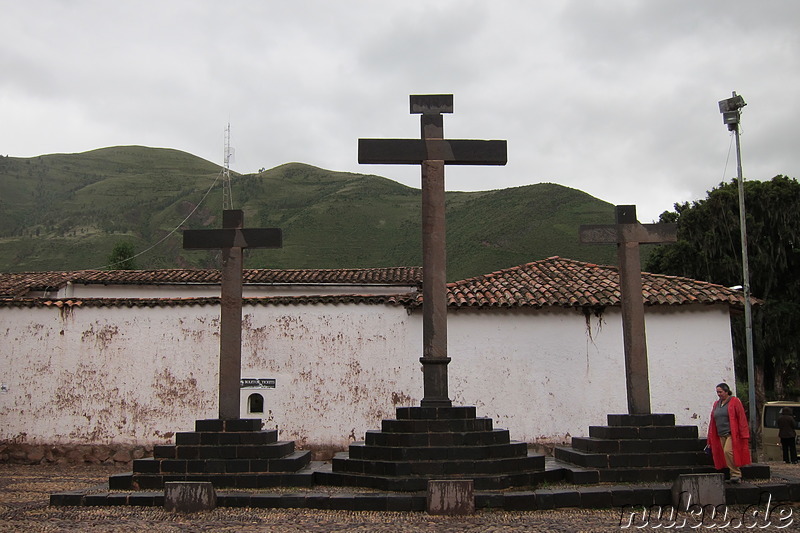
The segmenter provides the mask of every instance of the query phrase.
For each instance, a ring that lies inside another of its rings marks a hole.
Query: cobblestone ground
[[[386,512],[359,512],[281,509],[277,510],[220,508],[213,511],[186,515],[170,513],[158,508],[134,507],[49,507],[49,493],[93,487],[106,482],[109,475],[119,472],[119,467],[96,465],[87,466],[43,465],[32,466],[0,464],[0,532],[51,532],[191,532],[195,531],[276,532],[479,532],[484,533],[530,531],[575,532],[593,532],[672,529],[695,530],[711,529],[711,521],[703,525],[691,520],[680,528],[681,520],[644,523],[637,519],[626,528],[620,526],[621,510],[582,510],[578,509],[526,512],[481,511],[469,517],[438,517],[420,513]],[[730,529],[766,530],[800,531],[800,504],[783,508],[795,516],[780,523],[774,520],[765,529],[766,521],[756,514],[747,522],[736,527],[737,519],[727,524]],[[793,475],[800,475],[800,466],[790,466]],[[731,509],[740,515],[744,509]],[[723,524],[717,519],[715,530]]]

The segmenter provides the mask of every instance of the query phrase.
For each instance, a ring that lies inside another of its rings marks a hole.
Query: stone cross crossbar
[[[580,242],[586,244],[607,244],[635,242],[640,244],[676,242],[676,225],[667,223],[651,224],[640,224],[626,224],[619,227],[615,225],[580,225]]]
[[[275,228],[253,229],[224,229],[198,230],[188,230],[184,232],[183,249],[189,249],[208,250],[212,249],[235,248],[282,248],[282,230]]]
[[[438,160],[443,161],[445,165],[505,165],[507,161],[507,142],[503,140],[455,140],[433,139],[424,140],[412,139],[359,139],[358,152],[358,161],[362,164],[420,164],[427,160]]]

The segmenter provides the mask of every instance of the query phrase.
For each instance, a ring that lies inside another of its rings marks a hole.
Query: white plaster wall
[[[512,439],[530,442],[567,442],[571,436],[587,436],[589,425],[605,425],[607,413],[627,413],[620,309],[611,308],[600,317],[585,317],[581,311],[564,309],[534,310],[500,310],[480,314],[472,311],[451,313],[448,330],[451,398],[457,403],[477,406],[479,415],[494,418],[495,426],[510,429]],[[734,382],[730,326],[727,306],[698,306],[665,309],[647,308],[646,317],[652,411],[676,414],[676,423],[700,426],[701,435],[705,433],[711,404],[715,398],[714,387],[720,381]]]
[[[169,442],[175,431],[191,431],[195,419],[217,417],[218,345],[218,306],[139,308],[74,308],[70,311],[47,308],[0,308],[0,341],[2,345],[0,379],[8,391],[0,394],[0,438],[36,442],[104,443],[113,442],[138,444]],[[379,428],[381,419],[393,416],[395,405],[414,405],[412,375],[418,371],[406,354],[419,352],[420,336],[407,325],[409,316],[403,307],[358,305],[324,306],[244,306],[243,376],[276,378],[277,388],[265,391],[265,424],[281,430],[281,438],[298,440],[300,444],[345,446],[349,441],[362,439],[365,430]]]
[[[154,309],[120,308],[85,308],[69,310],[4,308],[0,312],[0,340],[3,362],[0,378],[9,391],[0,395],[0,439],[16,439],[29,442],[63,443],[98,443],[107,442],[134,443],[165,442],[178,430],[188,430],[194,417],[206,418],[214,413],[216,402],[210,394],[216,380],[216,368],[211,365],[211,354],[217,344],[218,320],[211,317],[210,308]],[[184,311],[200,311],[202,316],[190,319]]]
[[[735,376],[729,311],[727,306],[719,305],[711,306],[697,305],[672,308],[647,308],[646,319],[650,379],[651,385],[651,405],[653,412],[670,412],[676,414],[676,422],[680,424],[697,424],[700,428],[700,436],[706,435],[712,405],[717,399],[715,388],[718,383],[727,381],[735,392]]]
[[[170,442],[174,432],[192,430],[195,419],[217,417],[218,306],[197,307],[32,309],[0,308],[0,381],[8,390],[0,393],[0,438],[31,442],[118,443],[142,444]],[[306,447],[345,447],[350,441],[363,439],[366,430],[380,429],[380,420],[394,417],[394,406],[419,405],[423,390],[419,359],[421,352],[421,311],[409,315],[403,307],[367,305],[244,306],[243,377],[276,378],[276,389],[264,389],[266,426],[279,428],[281,439],[291,439]],[[605,414],[626,412],[622,337],[619,310],[610,308],[599,318],[572,309],[529,310],[453,311],[449,317],[450,395],[456,405],[476,405],[479,415],[494,418],[495,426],[509,429],[514,440],[552,443],[588,433],[588,425],[605,425]],[[716,382],[733,380],[731,339],[727,306],[698,306],[646,310],[653,412],[675,412],[679,424],[698,424],[704,434]]]
[[[366,430],[380,429],[380,420],[394,417],[394,407],[418,404],[421,387],[418,358],[421,351],[421,332],[417,330],[405,309],[401,307],[377,305],[327,305],[323,306],[269,306],[245,307],[245,329],[243,335],[243,377],[276,378],[276,389],[264,390],[265,406],[264,420],[268,427],[281,429],[281,438],[296,440],[305,447],[344,447],[351,442],[364,439]]]

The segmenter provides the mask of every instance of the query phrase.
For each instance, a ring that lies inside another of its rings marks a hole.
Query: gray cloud
[[[367,0],[268,2],[189,0],[131,2],[33,0],[6,4],[0,26],[0,118],[0,153],[16,156],[83,151],[121,143],[176,148],[221,163],[225,124],[231,121],[236,171],[247,173],[293,160],[331,169],[378,174],[419,187],[418,168],[357,165],[356,146],[358,137],[413,137],[419,135],[418,117],[408,114],[408,94],[446,92],[455,94],[455,113],[445,118],[445,131],[450,137],[508,139],[509,165],[501,168],[448,168],[449,189],[474,190],[514,186],[547,181],[578,188],[613,203],[637,203],[641,220],[651,220],[675,202],[700,198],[710,188],[736,174],[733,161],[723,176],[730,141],[715,104],[736,90],[746,98],[742,135],[745,175],[753,179],[767,179],[780,172],[797,177],[800,159],[792,131],[800,111],[795,95],[800,75],[799,3],[779,1],[591,1],[535,2],[520,0],[473,1]]]

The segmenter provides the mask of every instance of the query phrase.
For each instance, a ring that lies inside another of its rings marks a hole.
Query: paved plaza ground
[[[49,494],[60,491],[84,489],[105,483],[109,475],[120,473],[119,467],[100,465],[18,465],[0,464],[0,531],[41,532],[83,531],[96,532],[188,532],[192,531],[279,532],[479,532],[483,533],[529,531],[577,532],[640,531],[669,529],[691,531],[711,530],[712,519],[702,524],[692,517],[678,516],[671,520],[667,517],[643,522],[638,514],[631,521],[630,512],[622,513],[621,509],[595,510],[570,509],[526,512],[482,511],[468,517],[439,517],[417,512],[358,512],[281,509],[218,508],[213,511],[186,515],[170,513],[158,508],[132,507],[49,507]],[[732,506],[729,518],[713,517],[714,530],[725,524],[728,530],[755,530],[800,531],[800,502],[787,506],[772,506],[773,512],[768,520],[765,516],[765,505],[747,509]],[[800,465],[770,464],[774,472],[786,472],[800,477]],[[778,522],[778,511],[790,518]],[[745,523],[739,523],[742,514],[746,515]]]

